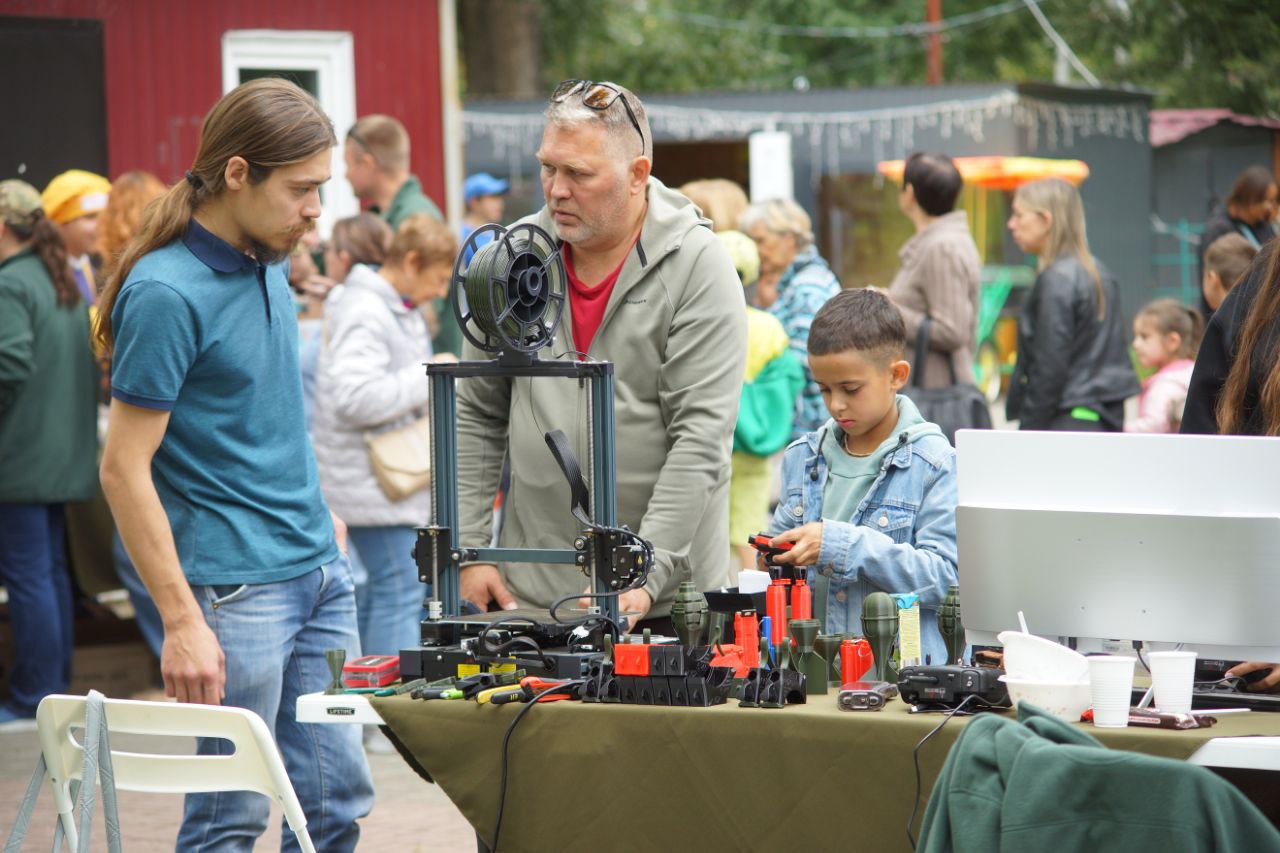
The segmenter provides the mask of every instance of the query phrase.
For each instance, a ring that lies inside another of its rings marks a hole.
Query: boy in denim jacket
[[[809,363],[831,419],[818,430],[791,443],[785,451],[782,472],[782,494],[769,530],[776,543],[793,542],[795,547],[775,560],[809,567],[817,614],[825,609],[824,631],[861,633],[862,601],[869,592],[915,593],[920,597],[922,653],[934,664],[947,663],[945,645],[935,622],[949,585],[958,583],[955,516],[957,501],[955,453],[939,427],[923,420],[913,401],[897,393],[907,382],[911,367],[904,359],[906,332],[901,314],[885,295],[872,289],[846,290],[831,298],[815,316],[808,340]]]

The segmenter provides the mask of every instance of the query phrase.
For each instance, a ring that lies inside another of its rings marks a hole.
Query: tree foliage
[[[876,37],[809,36],[770,29],[779,25],[831,28],[893,26],[924,21],[924,0],[539,0],[544,87],[571,76],[617,80],[645,93],[742,90],[775,91],[789,88],[924,84],[925,80],[925,37],[907,34]],[[1280,115],[1280,76],[1267,51],[1280,40],[1280,1],[1260,0],[1041,0],[1040,8],[1086,66],[1106,85],[1148,88],[1156,93],[1158,106],[1227,107],[1243,113]],[[949,27],[943,36],[944,77],[947,82],[1051,81],[1057,52],[1028,9],[991,0],[943,0],[943,16]]]

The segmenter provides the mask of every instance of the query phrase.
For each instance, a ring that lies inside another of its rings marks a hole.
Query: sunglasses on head
[[[580,96],[581,103],[588,108],[602,112],[607,111],[616,101],[620,100],[630,120],[640,137],[643,151],[645,146],[645,138],[639,122],[627,99],[618,87],[609,83],[580,80],[567,80],[560,83],[553,92],[550,101],[554,103],[561,103],[574,96]]]

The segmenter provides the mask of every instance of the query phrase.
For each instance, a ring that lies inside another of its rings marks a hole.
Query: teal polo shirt
[[[317,467],[306,432],[294,308],[283,264],[263,266],[208,231],[193,218],[181,238],[139,259],[122,287],[110,316],[116,344],[112,362],[112,396],[123,403],[171,413],[165,436],[152,461],[153,479],[172,528],[178,557],[191,584],[262,584],[295,578],[338,558],[331,518],[320,491]]]

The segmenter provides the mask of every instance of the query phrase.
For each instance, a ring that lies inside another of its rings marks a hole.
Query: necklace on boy
[[[842,442],[844,451],[851,456],[857,458],[865,458],[871,456],[875,451],[873,450],[866,453],[859,453],[852,450],[849,445],[849,437],[847,433],[845,433]]]

